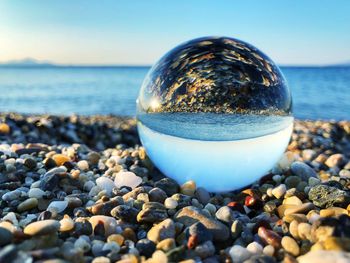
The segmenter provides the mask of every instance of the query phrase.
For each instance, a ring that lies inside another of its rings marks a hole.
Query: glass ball
[[[276,164],[289,142],[293,126],[291,95],[282,73],[270,58],[250,44],[233,38],[223,37],[203,37],[183,43],[166,53],[149,71],[142,85],[137,102],[137,123],[140,139],[153,163],[167,176],[174,179],[180,184],[193,179],[198,187],[203,187],[212,192],[222,192],[238,189],[250,184],[265,174]]]

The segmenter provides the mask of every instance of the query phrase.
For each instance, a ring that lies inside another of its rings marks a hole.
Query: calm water
[[[0,111],[14,111],[23,113],[82,114],[114,114],[135,116],[135,101],[137,97],[139,88],[148,69],[144,67],[84,68],[0,68]],[[303,119],[350,119],[350,67],[346,68],[281,68],[288,82],[292,92],[294,107],[294,116]]]

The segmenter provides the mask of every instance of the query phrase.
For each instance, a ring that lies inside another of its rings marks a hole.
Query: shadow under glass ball
[[[150,70],[142,85],[137,103],[138,130],[142,143],[153,162],[164,174],[182,183],[189,180],[195,180],[198,185],[217,192],[233,190],[244,186],[256,180],[271,169],[285,149],[291,136],[293,121],[291,110],[292,102],[290,93],[283,75],[271,59],[251,45],[236,39],[224,37],[206,37],[189,41],[176,47],[163,56]]]

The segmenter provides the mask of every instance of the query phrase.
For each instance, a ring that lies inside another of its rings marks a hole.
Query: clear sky
[[[230,0],[178,0],[174,1],[158,0],[58,0],[54,1],[38,0],[0,0],[0,61],[5,61],[29,57],[41,60],[47,60],[64,64],[131,64],[148,65],[153,63],[167,51],[181,42],[197,37],[209,35],[223,35],[242,39],[256,46],[280,64],[302,65],[306,64],[319,65],[350,61],[350,0],[295,0],[291,1],[283,0]]]

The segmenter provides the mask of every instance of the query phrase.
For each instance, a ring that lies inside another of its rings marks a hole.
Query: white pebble
[[[53,210],[59,213],[63,212],[67,207],[68,205],[68,201],[54,201],[52,202],[51,202],[47,209],[48,211],[52,211]]]
[[[247,250],[252,253],[255,254],[261,254],[263,251],[263,247],[258,243],[254,241],[255,242],[250,243],[247,247]]]
[[[82,160],[78,162],[77,165],[80,170],[85,171],[89,170],[89,165],[87,161],[86,160]]]
[[[114,184],[115,182],[116,187],[120,188],[124,186],[127,186],[132,188],[133,189],[135,188],[142,183],[142,178],[137,176],[132,172],[126,172],[122,171],[118,173],[117,173],[115,177]]]
[[[106,190],[107,194],[111,194],[113,189],[115,186],[114,182],[109,178],[104,176],[100,177],[96,180],[97,187],[98,185],[102,190]]]
[[[273,256],[275,252],[275,250],[273,246],[272,245],[269,245],[265,246],[263,250],[263,254],[270,256]]]
[[[286,188],[285,184],[280,184],[280,185],[276,187],[272,190],[272,194],[278,199],[280,199],[285,193],[287,189]]]
[[[168,209],[174,209],[178,206],[178,202],[174,199],[170,197],[168,198],[166,198],[164,202],[164,206]]]

